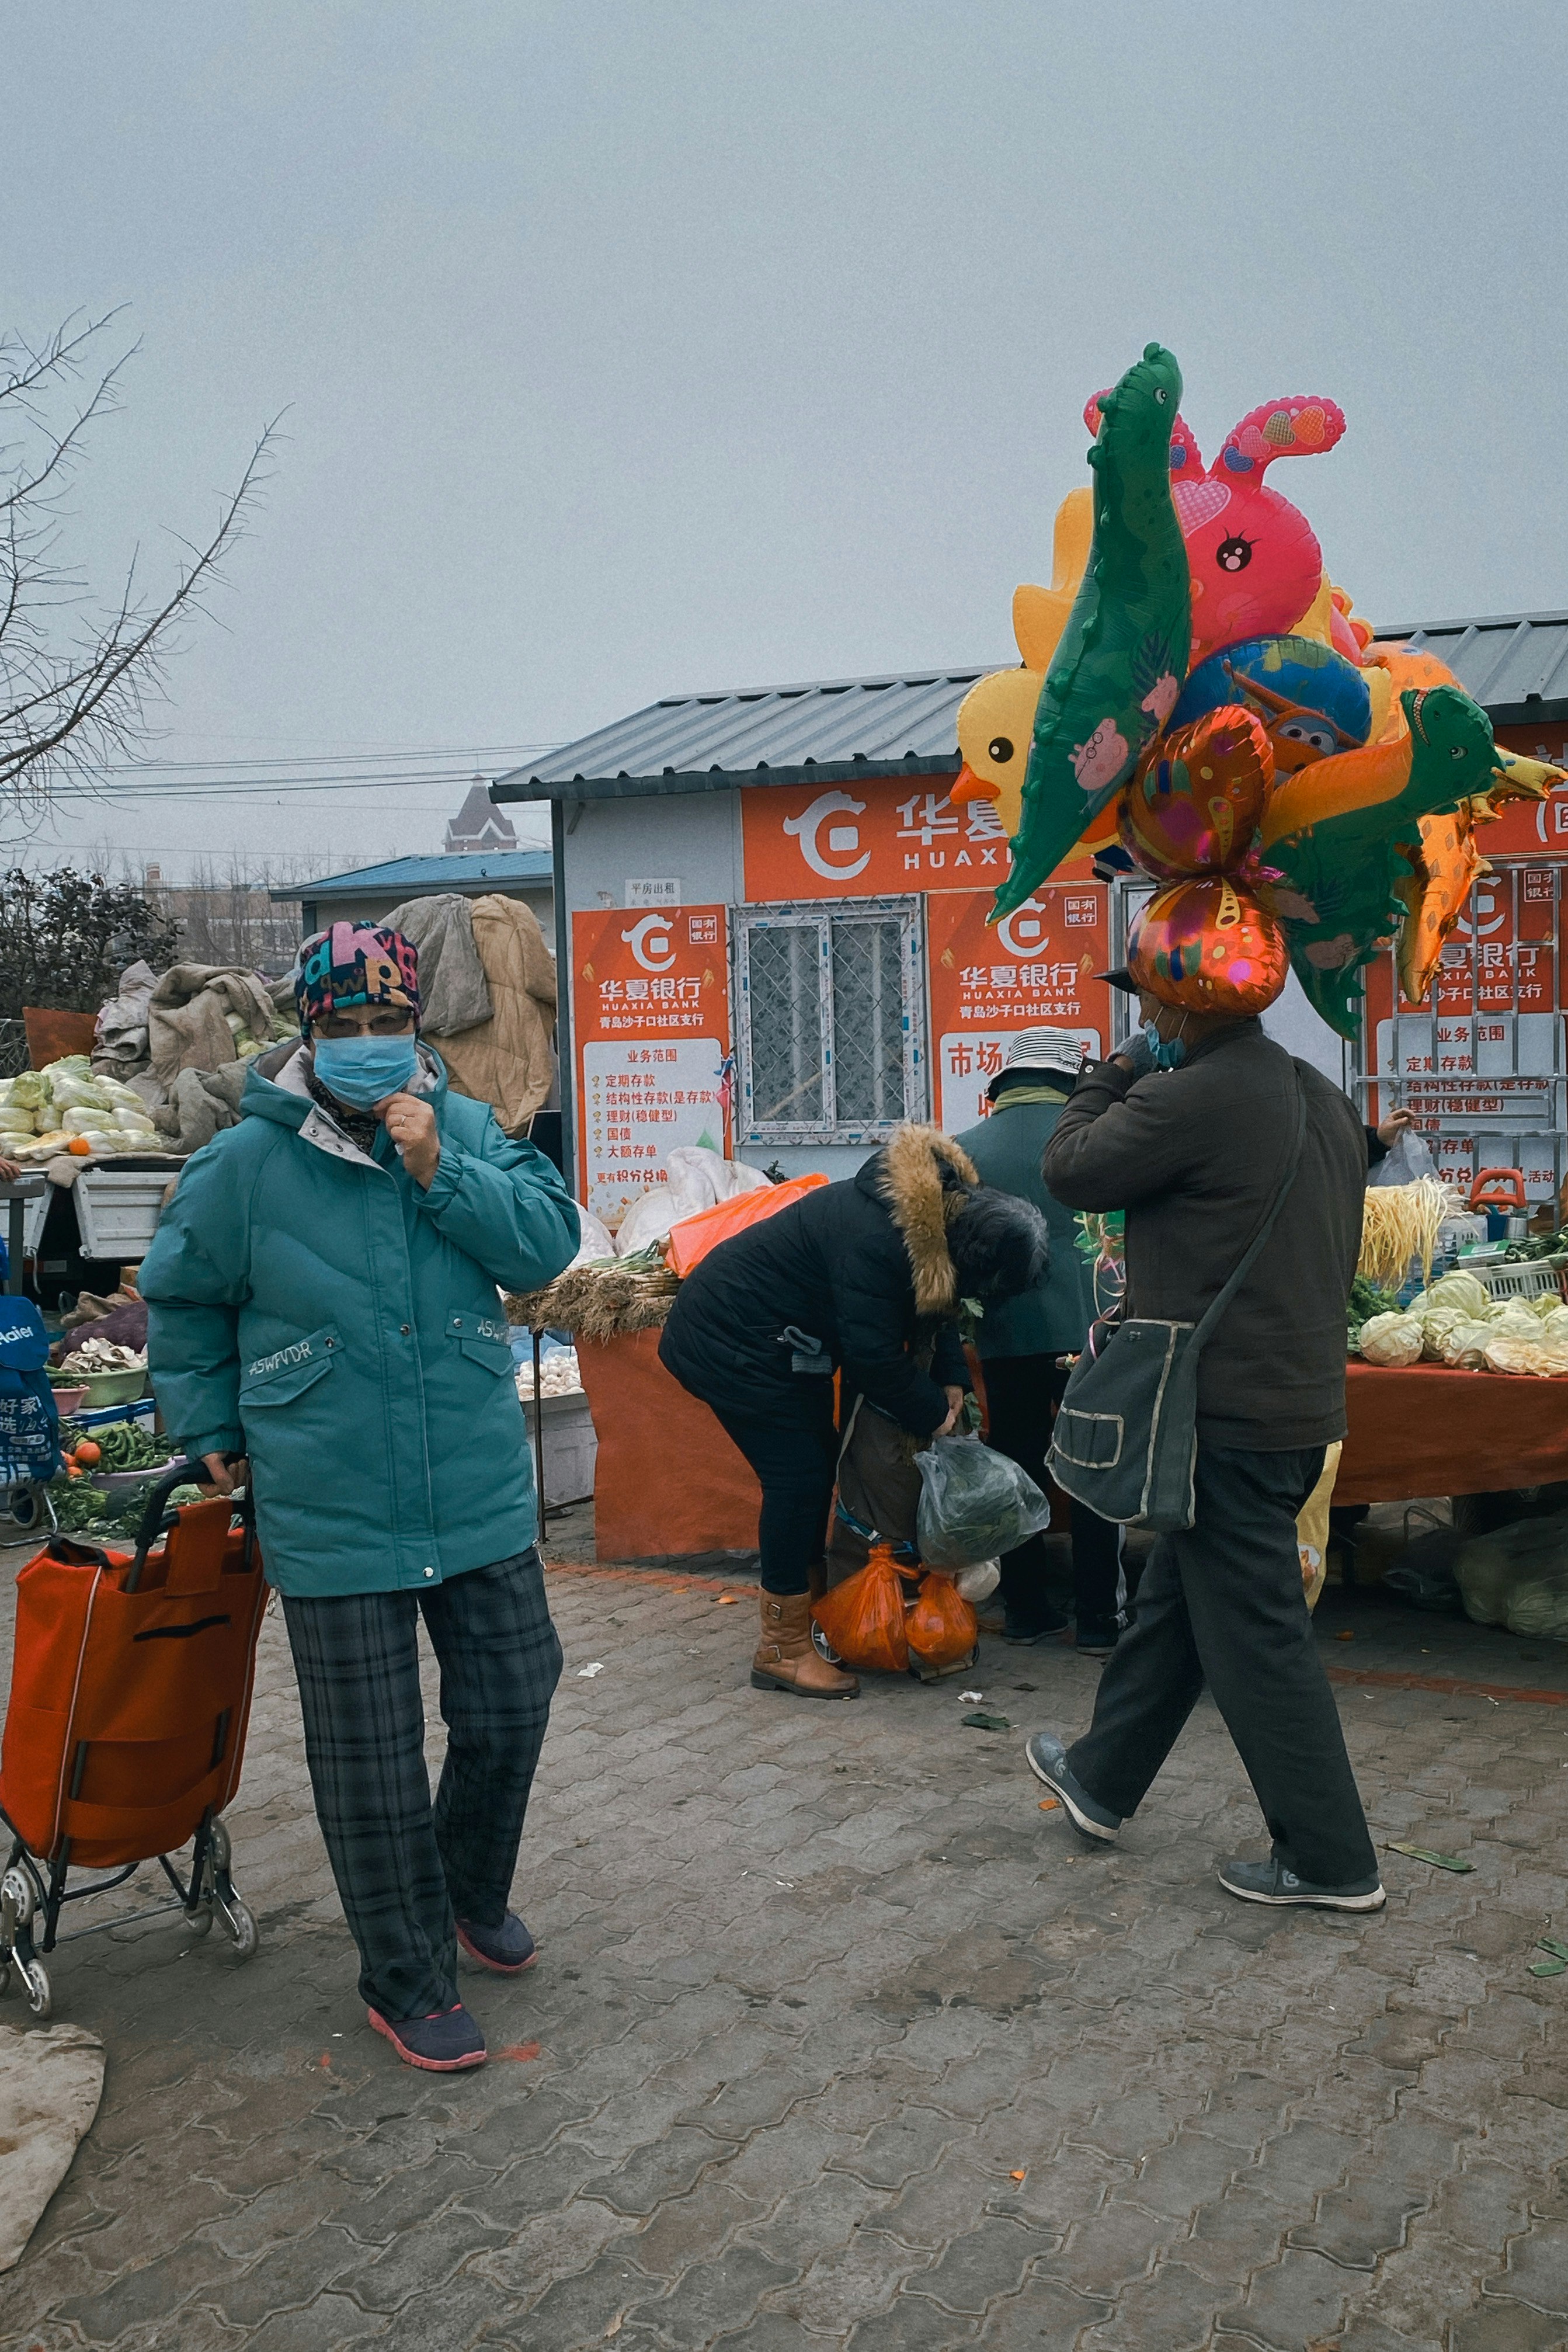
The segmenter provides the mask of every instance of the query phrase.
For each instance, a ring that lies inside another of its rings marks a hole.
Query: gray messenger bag
[[[1236,1269],[1197,1324],[1132,1318],[1119,1323],[1097,1355],[1081,1354],[1066,1385],[1045,1465],[1062,1492],[1109,1521],[1164,1532],[1183,1531],[1194,1525],[1197,1380],[1200,1353],[1266,1243],[1299,1171],[1306,1121],[1305,1096],[1298,1076],[1299,1112],[1294,1149],[1280,1188]]]

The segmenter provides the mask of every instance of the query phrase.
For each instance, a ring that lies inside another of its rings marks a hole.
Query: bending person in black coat
[[[922,1442],[951,1427],[968,1383],[955,1319],[960,1299],[1013,1297],[1036,1280],[1046,1247],[1043,1222],[1030,1204],[981,1186],[968,1156],[936,1129],[905,1125],[848,1181],[825,1185],[716,1247],[683,1283],[661,1338],[660,1359],[686,1389],[707,1402],[756,1473],[764,1492],[759,1523],[763,1630],[752,1667],[752,1684],[815,1697],[853,1697],[859,1684],[819,1655],[810,1636],[809,1578],[821,1561],[839,1452],[831,1376],[840,1370],[846,1408],[858,1394]]]

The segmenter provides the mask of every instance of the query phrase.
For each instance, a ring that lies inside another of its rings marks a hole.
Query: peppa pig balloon
[[[1249,891],[1224,876],[1210,875],[1174,883],[1156,894],[1135,919],[1130,934],[1126,967],[1132,980],[1165,1003],[1186,1010],[1243,1017],[1262,1012],[1279,997],[1289,971],[1289,955],[1280,926],[1265,912]]]
[[[1163,880],[1222,873],[1243,876],[1256,861],[1254,847],[1262,814],[1273,782],[1274,766],[1268,738],[1260,720],[1245,709],[1233,706],[1214,710],[1165,738],[1158,753],[1127,788],[1122,803],[1121,839],[1137,865]]]
[[[1207,474],[1198,474],[1197,446],[1172,475],[1172,492],[1188,553],[1192,593],[1191,667],[1238,641],[1291,631],[1314,602],[1324,576],[1321,545],[1307,520],[1291,502],[1264,485],[1263,472],[1279,457],[1322,454],[1335,446],[1344,433],[1344,415],[1333,402],[1322,397],[1291,396],[1260,405],[1234,427]]]

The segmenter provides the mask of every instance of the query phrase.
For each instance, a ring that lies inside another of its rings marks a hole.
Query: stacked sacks
[[[1121,814],[1121,840],[1136,865],[1166,883],[1134,922],[1127,961],[1131,977],[1164,1002],[1191,1011],[1242,1015],[1259,1013],[1274,1001],[1284,985],[1289,956],[1280,927],[1255,893],[1269,873],[1260,863],[1260,829],[1274,782],[1274,755],[1263,728],[1250,711],[1235,705],[1219,707],[1167,737],[1124,793]]]

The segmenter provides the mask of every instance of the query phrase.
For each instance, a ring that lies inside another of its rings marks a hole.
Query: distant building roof
[[[1403,627],[1378,627],[1375,636],[1379,642],[1405,641],[1444,660],[1469,693],[1485,708],[1495,725],[1530,725],[1537,720],[1568,719],[1568,612],[1488,617]]]
[[[958,762],[956,712],[971,686],[997,664],[747,690],[671,697],[499,778],[490,790],[496,803],[621,797],[761,785],[833,784],[892,776],[951,773]],[[1568,612],[1377,629],[1379,642],[1408,641],[1444,658],[1498,726],[1568,718]]]
[[[509,819],[491,803],[484,779],[477,779],[471,786],[457,815],[448,821],[443,852],[448,855],[494,851],[509,852],[517,847],[516,831]]]
[[[333,899],[385,894],[394,903],[402,898],[449,892],[479,895],[528,884],[549,885],[552,877],[552,860],[549,850],[530,849],[470,855],[454,854],[406,857],[271,890],[274,901],[308,901],[316,905]]]
[[[512,771],[490,788],[497,802],[591,798],[729,788],[738,783],[793,784],[951,772],[957,761],[956,714],[967,692],[994,664],[733,692],[672,697],[547,756],[536,769]]]

